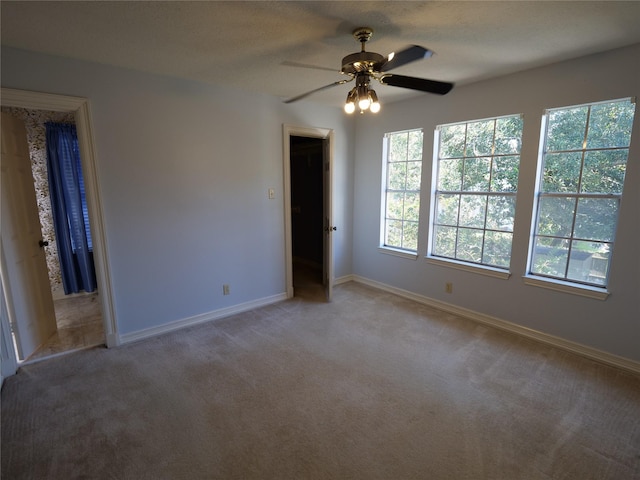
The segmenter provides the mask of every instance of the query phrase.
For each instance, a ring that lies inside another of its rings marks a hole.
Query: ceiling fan
[[[371,80],[374,79],[385,85],[400,87],[441,95],[448,93],[454,87],[453,83],[444,82],[388,73],[388,71],[415,61],[431,57],[434,52],[421,46],[412,45],[396,53],[392,53],[386,57],[377,53],[365,51],[365,43],[370,40],[374,30],[368,27],[361,27],[353,30],[353,35],[361,44],[361,51],[345,56],[342,60],[342,66],[340,73],[350,77],[315,89],[285,100],[285,103],[291,103],[323,90],[347,83],[355,80],[355,85],[348,94],[344,110],[348,113],[353,113],[357,104],[361,113],[368,109],[374,113],[380,110],[380,105],[376,93],[371,87]]]

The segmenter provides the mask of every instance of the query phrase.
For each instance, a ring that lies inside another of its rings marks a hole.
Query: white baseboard
[[[106,344],[107,348],[111,348],[116,347],[122,344],[122,343],[118,334],[112,333],[106,335]]]
[[[458,315],[476,322],[506,331],[589,358],[589,359],[638,374],[640,374],[640,362],[622,357],[558,337],[521,326],[501,319],[437,300],[356,275],[350,275],[353,281],[367,285],[444,311]]]
[[[146,339],[184,328],[219,319],[279,302],[287,299],[286,293],[282,293],[276,295],[228,307],[186,318],[170,322],[163,325],[142,330],[121,335],[118,344],[121,345]]]
[[[340,277],[334,279],[334,285],[337,285],[349,282],[350,281],[355,281],[355,276],[351,274],[348,275]]]
[[[558,337],[521,326],[498,318],[434,299],[356,275],[347,275],[334,279],[334,286],[352,281],[385,291],[468,319],[483,324],[525,337],[584,357],[605,364],[640,375],[640,362],[622,357]],[[217,310],[168,323],[160,326],[121,335],[117,338],[107,339],[108,346],[112,346],[110,339],[114,346],[125,344],[149,338],[174,331],[183,328],[219,319],[282,301],[287,299],[286,292],[276,295]]]

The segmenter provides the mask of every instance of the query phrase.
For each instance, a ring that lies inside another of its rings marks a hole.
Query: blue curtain
[[[49,186],[59,259],[61,266],[64,294],[77,293],[81,291],[92,292],[96,289],[96,280],[88,218],[76,128],[74,124],[45,123]]]

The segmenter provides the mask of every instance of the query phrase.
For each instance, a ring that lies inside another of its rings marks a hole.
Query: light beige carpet
[[[115,349],[96,348],[25,367],[6,381],[2,393],[2,479],[537,479],[616,480],[640,478],[640,377],[629,374],[351,282],[335,289],[335,302],[328,304],[297,298],[265,308]]]

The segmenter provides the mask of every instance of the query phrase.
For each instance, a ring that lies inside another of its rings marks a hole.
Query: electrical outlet
[[[451,294],[453,291],[453,285],[451,282],[447,282],[445,285],[445,292],[449,294]]]
[[[224,284],[223,287],[223,295],[229,295],[230,293],[230,288],[228,284]]]

